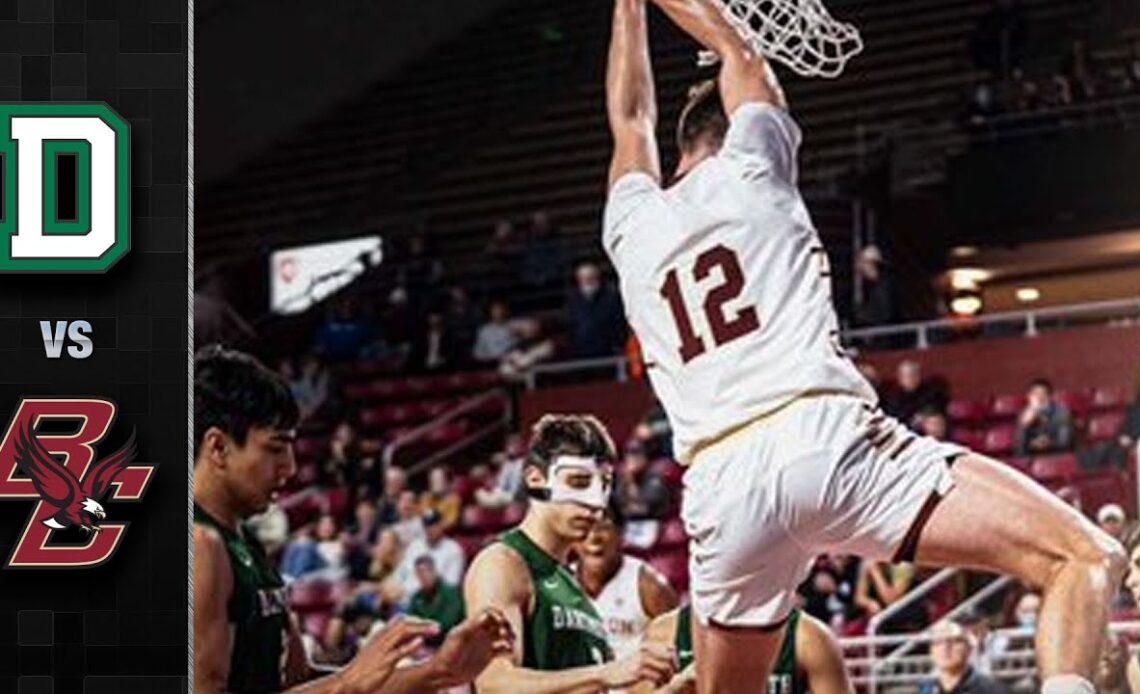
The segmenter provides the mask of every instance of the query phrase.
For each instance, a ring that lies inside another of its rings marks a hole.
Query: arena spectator
[[[350,601],[339,607],[326,628],[324,638],[315,662],[331,665],[343,665],[353,658],[378,621],[382,622],[375,610],[366,603],[359,601]]]
[[[855,591],[860,573],[860,559],[849,556],[825,556],[818,558],[807,579],[800,589],[805,611],[827,624],[837,633],[845,633],[858,621],[859,611],[855,604]]]
[[[1140,442],[1140,373],[1138,373],[1134,397],[1131,403],[1127,406],[1124,419],[1118,439],[1120,446],[1127,452],[1132,452],[1137,449],[1138,442]]]
[[[672,457],[672,429],[664,410],[659,401],[655,401],[642,419],[634,428],[633,436],[642,445],[649,459],[655,459],[663,457]]]
[[[478,308],[470,299],[468,291],[464,287],[456,285],[451,287],[449,294],[449,301],[444,315],[445,328],[451,336],[459,352],[459,356],[466,356],[470,354],[474,346],[477,332],[482,322],[481,313]]]
[[[325,402],[329,394],[329,377],[326,369],[318,356],[310,354],[303,359],[300,372],[296,373],[290,360],[283,360],[279,371],[286,379],[300,411],[302,421],[306,420],[318,411]]]
[[[321,560],[322,567],[331,574],[336,575],[343,574],[347,569],[347,550],[345,540],[340,531],[339,525],[335,517],[327,513],[320,516],[315,529],[316,551]]]
[[[918,416],[918,429],[920,433],[940,441],[948,440],[948,421],[946,416],[943,412],[933,409],[925,409]]]
[[[881,250],[876,245],[869,245],[861,249],[856,266],[858,281],[860,285],[860,299],[855,307],[855,320],[857,325],[861,327],[889,324],[896,320],[895,300],[893,282],[888,269],[884,267],[884,260]]]
[[[517,266],[521,252],[521,247],[512,222],[508,219],[499,219],[484,252],[488,260],[488,268],[497,279],[505,279],[514,275],[517,270]]]
[[[517,338],[509,322],[509,310],[506,303],[501,301],[491,303],[489,320],[479,328],[473,352],[474,359],[479,362],[498,362],[516,346]]]
[[[522,484],[523,458],[519,456],[512,456],[508,450],[493,455],[491,461],[495,473],[488,478],[488,485],[475,490],[475,500],[478,505],[485,508],[502,508],[520,499]]]
[[[347,421],[341,421],[334,429],[329,441],[328,451],[319,469],[318,483],[327,488],[336,487],[345,487],[354,491],[361,476],[362,465],[359,445],[354,427]]]
[[[286,581],[295,580],[323,569],[323,564],[314,539],[314,528],[310,525],[306,525],[296,531],[283,550],[279,568],[282,575]]]
[[[532,214],[530,227],[524,243],[522,262],[522,278],[532,289],[549,290],[562,283],[568,269],[564,244],[551,220],[548,212],[540,210]]]
[[[355,505],[352,518],[346,534],[346,539],[348,547],[348,560],[350,575],[353,579],[359,580],[367,576],[372,549],[378,540],[382,529],[375,503],[367,498],[362,498]]]
[[[944,411],[947,399],[944,390],[931,381],[924,379],[921,366],[918,362],[908,359],[900,362],[896,369],[896,382],[893,388],[888,390],[882,404],[883,410],[905,424],[914,425],[916,414],[925,410]]]
[[[402,286],[396,286],[389,292],[386,303],[381,312],[380,319],[380,329],[392,353],[402,356],[407,354],[416,331],[417,316],[410,305],[407,289]]]
[[[1063,70],[1064,77],[1068,80],[1074,101],[1081,102],[1088,102],[1096,99],[1099,91],[1098,81],[1090,65],[1090,59],[1086,42],[1081,39],[1075,39],[1071,42],[1069,55],[1067,56]]]
[[[356,358],[364,345],[371,337],[369,326],[355,315],[351,303],[346,299],[331,302],[328,308],[325,321],[318,329],[315,336],[315,346],[317,351],[323,358],[333,361],[342,361]]]
[[[383,494],[378,503],[378,514],[380,523],[386,526],[395,523],[399,518],[397,507],[400,496],[406,490],[406,473],[401,467],[390,466],[385,470]]]
[[[1096,518],[1098,526],[1104,531],[1115,539],[1122,541],[1127,521],[1123,508],[1119,505],[1115,503],[1106,503],[1098,509]]]
[[[289,538],[289,522],[288,517],[284,510],[277,504],[271,504],[269,508],[263,513],[250,518],[247,524],[254,532],[257,539],[262,545],[267,555],[271,561],[277,561]]]
[[[387,530],[381,532],[376,543],[372,546],[365,578],[358,584],[355,592],[356,598],[363,600],[375,609],[394,605],[398,603],[403,594],[403,587],[407,577],[399,572],[405,567],[403,560],[404,552],[399,540],[394,532]]]
[[[524,375],[537,364],[551,358],[555,352],[555,346],[553,341],[542,334],[542,323],[537,319],[530,318],[515,320],[512,326],[518,342],[503,358],[499,368],[502,375],[508,378],[518,378]]]
[[[945,621],[937,624],[933,630],[933,640],[931,646],[931,657],[935,668],[933,680],[923,684],[920,690],[920,694],[939,694],[943,693],[966,694],[1004,694],[1007,690],[1001,683],[981,673],[971,663],[975,645],[972,635],[959,623],[952,621]]]
[[[619,468],[619,476],[614,490],[623,516],[630,520],[663,518],[669,510],[670,492],[664,480],[650,468],[650,461],[646,452],[639,442],[634,441],[626,447],[624,458]]]
[[[446,536],[438,513],[428,512],[422,516],[422,525],[425,529],[425,535],[407,545],[403,561],[411,571],[407,582],[404,587],[407,595],[411,596],[417,589],[418,585],[414,568],[417,560],[425,555],[432,558],[436,570],[443,581],[453,586],[461,585],[466,564],[465,556],[461,546],[453,539]]]
[[[1096,691],[1100,694],[1130,694],[1132,690],[1129,685],[1127,674],[1128,664],[1136,659],[1129,657],[1128,645],[1109,631],[1105,636],[1104,646],[1101,652],[1093,682]]]
[[[440,633],[427,643],[431,646],[438,646],[449,631],[464,620],[464,605],[462,596],[458,588],[441,580],[432,556],[426,554],[418,557],[414,562],[414,569],[419,587],[411,597],[408,611],[408,615],[436,622],[440,627]]]
[[[1031,385],[1028,392],[1026,406],[1018,418],[1018,443],[1017,450],[1019,455],[1067,450],[1071,448],[1073,440],[1073,426],[1072,417],[1067,407],[1056,401],[1052,383],[1046,379],[1037,379]]]
[[[583,262],[576,268],[576,286],[570,297],[567,307],[567,319],[570,335],[571,357],[578,359],[594,358],[620,354],[623,348],[627,330],[621,299],[616,291],[603,282],[600,268],[595,262]]]
[[[440,466],[432,468],[429,474],[429,488],[420,496],[420,508],[423,513],[434,512],[439,515],[444,532],[449,531],[459,523],[462,504],[460,497],[454,488],[448,468]]]
[[[225,282],[221,268],[211,268],[200,282],[196,282],[194,297],[194,339],[196,348],[211,344],[233,344],[257,338],[257,332],[226,299]]]
[[[1008,649],[1008,639],[992,632],[989,618],[978,610],[968,610],[957,618],[957,622],[962,625],[972,639],[974,646],[972,664],[982,675],[991,675],[994,667],[994,660]]]
[[[405,548],[425,536],[425,525],[420,513],[416,492],[409,490],[404,490],[399,496],[396,507],[398,520],[390,527]]]
[[[437,311],[432,311],[427,315],[424,330],[413,343],[408,362],[409,369],[418,372],[437,372],[455,369],[462,365],[463,358],[459,346],[447,329],[442,314]]]
[[[417,233],[409,239],[406,254],[401,263],[401,274],[412,298],[414,307],[419,308],[433,303],[435,293],[444,277],[444,267],[437,254],[430,249],[427,234]]]
[[[858,583],[855,590],[855,604],[865,612],[868,617],[873,617],[900,600],[913,586],[917,572],[913,565],[906,563],[890,564],[864,560],[861,565]],[[890,618],[884,625],[884,631],[897,632],[917,631],[926,625],[927,617],[925,606],[922,602],[916,602]]]
[[[1036,628],[1041,604],[1041,598],[1039,594],[1035,592],[1030,591],[1025,593],[1018,599],[1014,612],[1014,626],[1025,628]]]

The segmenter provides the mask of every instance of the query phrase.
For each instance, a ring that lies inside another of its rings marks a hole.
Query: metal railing
[[[502,415],[444,448],[418,461],[407,469],[408,474],[416,474],[430,467],[499,431],[505,432],[509,429],[510,415],[510,399],[508,393],[503,388],[496,388],[465,400],[456,406],[433,419],[395,438],[385,446],[382,452],[382,460],[385,468],[393,464],[399,451],[423,440],[439,428],[463,416],[479,410],[491,402],[502,401]]]
[[[887,664],[873,654],[879,649],[903,642],[914,642],[919,647],[929,647],[933,639],[933,632],[928,629],[921,632],[909,634],[840,638],[840,645],[845,654],[844,659],[852,684],[861,690],[874,694],[884,688],[914,685],[929,681],[933,676],[933,662],[928,654],[902,656]],[[1036,631],[1033,627],[1017,627],[994,630],[987,643],[1004,645],[1007,650],[987,654],[992,676],[1005,681],[1013,681],[1037,675],[1034,645]],[[1108,624],[1109,631],[1115,636],[1140,636],[1140,621],[1127,621]],[[871,652],[869,656],[847,656],[847,651],[864,650]],[[1130,651],[1135,654],[1140,644],[1130,646]]]
[[[898,337],[912,341],[913,348],[924,349],[937,342],[930,337],[940,331],[955,334],[968,329],[982,329],[984,333],[973,339],[986,339],[985,329],[1006,328],[1026,337],[1034,337],[1046,331],[1086,324],[1110,325],[1116,322],[1140,322],[1140,297],[1125,299],[1085,303],[1066,306],[987,314],[968,319],[955,318],[905,323],[844,331],[841,336],[847,346],[875,349],[878,342],[890,341],[891,348],[900,348]],[[628,379],[627,358],[622,356],[538,364],[526,373],[523,379],[528,389],[535,390],[542,376],[612,369],[616,381],[623,382]],[[1002,332],[999,336],[1008,337],[1010,332]]]

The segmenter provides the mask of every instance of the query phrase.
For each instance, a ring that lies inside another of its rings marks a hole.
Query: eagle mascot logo
[[[100,502],[118,475],[129,466],[136,454],[133,434],[123,447],[94,464],[80,481],[71,470],[52,456],[28,426],[19,432],[15,450],[15,458],[18,468],[29,478],[44,501],[56,508],[57,512],[42,522],[46,526],[56,530],[74,526],[81,528],[87,535],[102,530],[98,523],[107,517]]]

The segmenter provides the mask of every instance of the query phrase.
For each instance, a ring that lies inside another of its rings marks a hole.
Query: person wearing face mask
[[[603,282],[600,268],[594,262],[583,262],[577,267],[575,275],[576,287],[569,299],[567,306],[567,323],[570,329],[570,341],[573,357],[579,359],[602,357],[621,354],[626,336],[626,321],[621,299],[617,292]]]
[[[660,687],[673,676],[673,653],[669,647],[644,646],[615,662],[600,614],[566,565],[572,548],[585,540],[609,504],[615,448],[603,424],[589,415],[546,415],[535,425],[524,465],[524,483],[531,503],[522,522],[483,550],[475,558],[465,579],[464,598],[469,610],[499,609],[521,637],[510,654],[498,657],[475,681],[479,694],[523,691],[533,694],[594,691],[625,688],[645,680]]]

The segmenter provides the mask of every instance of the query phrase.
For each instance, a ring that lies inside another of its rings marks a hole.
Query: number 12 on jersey
[[[707,292],[703,302],[703,309],[711,333],[714,347],[719,347],[759,329],[760,324],[756,308],[750,305],[739,309],[731,316],[726,315],[724,304],[739,297],[744,288],[744,276],[737,254],[726,246],[719,244],[698,255],[691,271],[694,282],[702,282],[716,269],[720,270],[722,281]],[[707,351],[705,339],[696,333],[681,290],[681,275],[676,268],[670,268],[660,289],[661,296],[667,301],[680,338],[679,354],[684,364]]]

